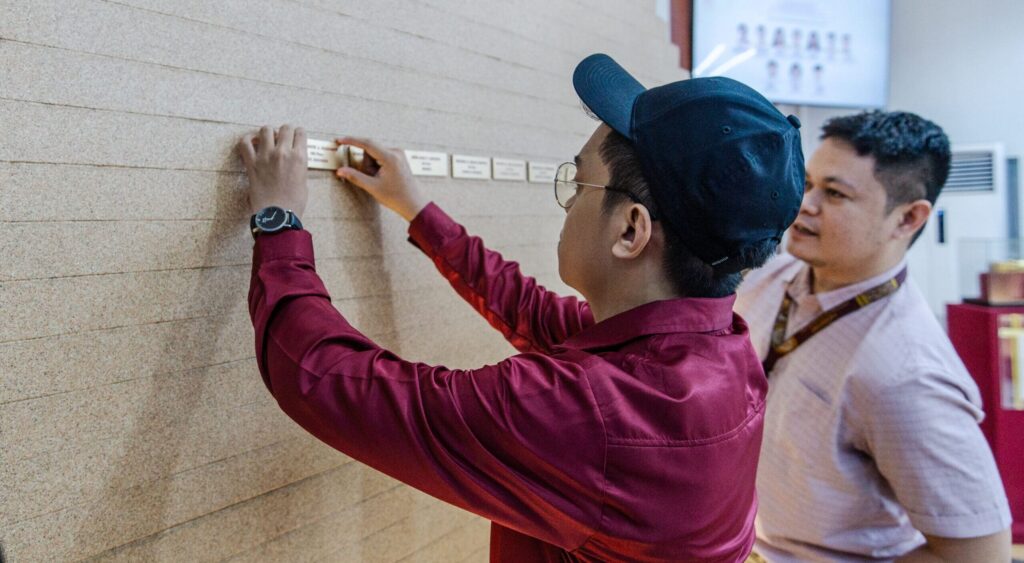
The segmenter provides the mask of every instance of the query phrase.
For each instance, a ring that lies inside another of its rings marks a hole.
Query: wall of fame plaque
[[[440,152],[405,150],[404,152],[413,174],[417,176],[445,177],[449,176],[449,159],[446,153]]]
[[[498,158],[493,158],[493,177],[495,180],[510,181],[526,181],[527,177],[527,169],[525,160]]]
[[[491,167],[491,159],[488,157],[453,154],[451,158],[452,170],[452,177],[459,179],[476,179],[489,180],[492,174]]]

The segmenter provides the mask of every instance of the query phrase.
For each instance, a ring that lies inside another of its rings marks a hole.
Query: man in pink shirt
[[[573,161],[561,166],[555,180],[555,197],[567,213],[558,248],[560,276],[587,300],[555,296],[467,232],[419,190],[402,155],[365,139],[339,138],[340,143],[362,147],[378,165],[372,174],[345,167],[337,174],[410,221],[409,236],[467,301],[521,352],[499,363],[473,370],[454,370],[407,361],[380,347],[349,324],[335,308],[315,270],[311,235],[298,222],[306,203],[306,134],[287,126],[244,137],[238,146],[249,176],[255,246],[249,299],[261,376],[283,410],[301,426],[336,449],[422,491],[492,520],[491,561],[743,561],[754,543],[755,483],[766,383],[743,321],[731,312],[740,270],[761,265],[771,254],[799,207],[803,173],[798,126],[750,88],[722,77],[682,81],[647,90],[606,55],[592,55],[578,65],[573,82],[582,101],[603,121]]]
[[[907,271],[906,251],[922,229],[949,171],[950,146],[940,127],[913,114],[872,112],[832,119],[825,125],[821,145],[807,163],[805,193],[784,254],[745,278],[735,308],[750,324],[752,338],[770,380],[757,488],[761,503],[757,521],[757,554],[769,561],[1008,561],[1010,512],[993,457],[978,426],[982,413],[979,392]]]

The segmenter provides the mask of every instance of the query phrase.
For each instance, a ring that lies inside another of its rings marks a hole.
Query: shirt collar
[[[723,330],[729,328],[733,322],[733,305],[737,296],[733,295],[717,298],[681,298],[657,301],[645,304],[606,319],[587,328],[565,340],[563,345],[570,348],[587,349],[614,346],[642,336],[670,333],[703,333]]]
[[[830,291],[814,294],[822,310],[827,311],[860,294],[895,277],[908,264],[905,256],[896,266],[880,274],[868,279]],[[803,267],[793,273],[787,281],[787,294],[795,300],[811,293],[811,267],[805,263]]]

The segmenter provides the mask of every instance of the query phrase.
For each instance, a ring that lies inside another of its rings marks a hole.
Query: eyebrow
[[[839,184],[848,188],[855,191],[857,190],[857,187],[841,178],[837,176],[827,176],[823,179],[824,183],[834,183]],[[809,175],[805,175],[805,181],[810,181],[812,177],[808,174]]]
[[[833,176],[829,176],[824,179],[828,183],[837,183],[847,187],[856,191],[857,187],[853,185],[843,179],[839,177]]]

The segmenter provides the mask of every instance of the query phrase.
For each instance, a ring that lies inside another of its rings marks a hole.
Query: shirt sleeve
[[[970,394],[962,386],[971,382],[962,382],[949,373],[933,370],[912,374],[893,383],[860,393],[858,408],[863,444],[915,527],[924,534],[953,538],[979,537],[1005,530],[1011,523],[1008,503],[992,453],[978,425],[983,415],[981,409],[969,400]]]
[[[599,522],[605,450],[602,421],[589,383],[578,363],[535,354],[522,354],[493,366],[465,371],[404,361],[354,329],[334,307],[315,269],[309,232],[291,231],[259,238],[255,247],[249,302],[255,332],[257,359],[262,378],[285,413],[317,438],[353,458],[437,498],[562,548],[575,549],[591,534]]]
[[[553,347],[594,322],[589,306],[573,297],[561,297],[538,284],[535,279],[522,275],[517,262],[504,260],[500,254],[487,249],[480,238],[468,235],[465,229],[453,220],[432,202],[411,223],[409,229],[410,241],[427,255],[456,291],[471,305],[519,351],[549,353]]]

